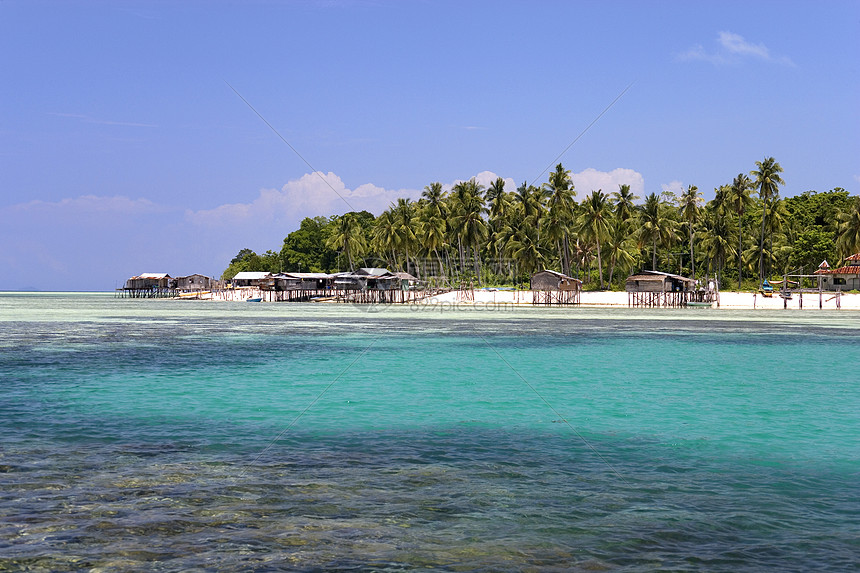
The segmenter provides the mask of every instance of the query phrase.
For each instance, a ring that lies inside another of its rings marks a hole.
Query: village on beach
[[[464,283],[454,286],[439,286],[418,279],[410,273],[379,268],[361,268],[355,271],[335,273],[297,272],[281,273],[259,272],[240,272],[229,281],[218,280],[201,274],[172,277],[166,273],[145,273],[129,278],[116,293],[117,297],[250,302],[298,302],[376,304],[534,305],[600,307],[772,309],[860,309],[860,295],[843,292],[860,289],[860,252],[846,258],[844,266],[834,269],[824,260],[813,275],[785,275],[777,280],[765,281],[756,292],[721,292],[715,278],[703,284],[697,280],[674,274],[650,270],[642,270],[627,277],[624,291],[583,291],[581,280],[553,270],[543,270],[532,274],[528,289],[475,287]]]

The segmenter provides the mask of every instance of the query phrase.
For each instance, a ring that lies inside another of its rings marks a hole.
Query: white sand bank
[[[454,291],[422,300],[421,304],[460,304],[464,305],[511,304],[531,305],[533,298],[533,291],[503,291],[475,290],[473,300],[471,294],[463,291]],[[785,301],[777,295],[767,299],[759,294],[726,291],[720,293],[720,309],[783,309]],[[629,303],[628,292],[595,291],[581,292],[581,307],[628,307]],[[819,295],[807,293],[802,295],[794,293],[792,299],[787,301],[787,309],[799,309],[802,304],[802,310],[819,310]],[[860,294],[842,294],[840,303],[843,310],[860,310]],[[836,310],[835,293],[823,293],[822,308],[826,310]]]

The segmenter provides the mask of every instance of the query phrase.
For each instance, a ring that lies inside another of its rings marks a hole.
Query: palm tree
[[[694,229],[700,217],[700,208],[699,206],[702,202],[702,197],[696,185],[690,185],[679,199],[679,210],[681,217],[688,229],[688,234],[690,250],[691,267],[692,277],[695,278],[694,238]]]
[[[490,186],[485,194],[485,198],[489,205],[488,238],[490,250],[496,260],[496,272],[502,275],[502,261],[501,253],[505,250],[504,245],[509,235],[512,214],[512,205],[508,193],[504,191],[505,181],[501,178],[497,178]]]
[[[720,209],[712,207],[705,210],[699,235],[699,242],[710,262],[715,262],[718,285],[721,281],[722,270],[729,257],[734,255],[733,238],[730,218]]]
[[[410,256],[410,251],[417,243],[417,238],[415,233],[416,225],[414,218],[415,212],[414,205],[409,198],[398,198],[396,205],[393,206],[394,222],[396,241],[397,247],[405,253],[406,261],[405,271],[409,272]],[[420,272],[416,266],[416,271],[420,279]]]
[[[656,193],[650,193],[646,198],[639,215],[640,221],[639,236],[643,244],[652,244],[652,270],[656,270],[656,256],[658,244],[663,245],[668,245],[677,239],[675,221],[671,219],[666,212],[665,206]]]
[[[394,211],[390,208],[385,211],[375,220],[372,235],[373,248],[380,253],[390,253],[391,257],[389,261],[390,265],[396,265],[396,260],[397,234]]]
[[[581,228],[585,236],[595,241],[597,254],[600,289],[604,290],[604,283],[602,269],[601,246],[601,239],[605,239],[609,236],[611,212],[607,195],[603,194],[602,190],[592,191],[592,194],[583,201],[583,212],[580,222]]]
[[[787,271],[788,261],[791,250],[791,243],[792,239],[786,231],[791,232],[787,229],[786,224],[790,216],[785,202],[781,197],[776,197],[771,201],[770,210],[768,211],[766,223],[766,235],[768,239],[768,245],[765,253],[768,254],[768,259],[772,265],[774,260],[782,263],[781,267]],[[774,248],[774,241],[775,237],[779,241],[778,248]]]
[[[427,252],[435,254],[439,267],[439,272],[444,279],[446,275],[442,258],[438,250],[443,247],[445,243],[447,223],[438,210],[427,203],[421,211],[419,218],[418,233],[420,242]]]
[[[429,185],[424,187],[422,194],[422,199],[426,200],[427,206],[431,209],[435,210],[440,214],[444,216],[444,195],[441,183],[437,182],[434,182]]]
[[[460,247],[461,265],[461,270],[465,272],[465,249],[468,248],[472,251],[475,275],[480,281],[480,269],[479,260],[480,244],[487,235],[487,227],[483,216],[487,211],[482,192],[484,188],[473,178],[468,181],[459,183],[452,188],[451,226],[456,233]]]
[[[607,240],[606,247],[610,256],[610,273],[609,278],[610,288],[614,279],[614,271],[617,263],[622,269],[631,267],[635,261],[636,245],[632,235],[627,230],[628,225],[617,217],[612,217],[610,227],[609,236]]]
[[[767,210],[770,202],[779,195],[779,185],[784,185],[784,180],[778,175],[784,171],[772,156],[761,161],[756,162],[758,169],[750,172],[750,175],[755,178],[755,185],[758,190],[759,198],[761,199],[763,208],[761,229],[759,271],[759,282],[761,282],[765,276],[764,257],[764,250],[765,230]]]
[[[613,211],[617,219],[620,223],[625,224],[636,214],[636,207],[634,203],[639,197],[633,194],[628,184],[621,184],[618,191],[612,193],[612,199],[614,207]]]
[[[570,171],[564,169],[560,162],[554,171],[550,173],[549,182],[543,186],[547,199],[548,214],[547,219],[547,235],[556,242],[559,253],[559,260],[563,274],[570,274],[569,255],[569,240],[570,226],[576,207],[574,198],[575,194],[574,186],[570,177]]]
[[[848,256],[860,252],[860,197],[855,197],[853,203],[849,209],[838,214],[838,237],[836,242],[840,255],[843,259]]]
[[[326,247],[335,250],[341,249],[345,255],[349,264],[350,271],[354,270],[354,263],[353,256],[359,256],[363,254],[366,249],[366,242],[363,229],[354,212],[348,212],[338,218],[334,232],[326,242]]]
[[[532,225],[536,228],[539,228],[540,220],[543,214],[543,204],[541,200],[541,194],[539,189],[524,182],[516,191],[513,198],[515,203],[521,211],[523,223]]]
[[[742,258],[743,254],[743,223],[742,218],[748,208],[753,205],[753,200],[751,196],[753,189],[753,184],[747,175],[740,173],[734,179],[728,190],[727,199],[727,206],[737,215],[738,227],[738,246],[737,250],[738,260],[738,291],[741,291],[743,270]]]
[[[544,262],[544,253],[539,240],[537,228],[529,225],[523,225],[518,227],[511,238],[508,242],[508,252],[517,264],[520,270],[526,274],[531,275],[542,267]]]
[[[490,213],[493,213],[493,211],[496,207],[497,202],[502,201],[502,203],[506,194],[504,189],[505,185],[505,181],[503,178],[499,177],[491,183],[484,195],[486,203],[489,205]]]

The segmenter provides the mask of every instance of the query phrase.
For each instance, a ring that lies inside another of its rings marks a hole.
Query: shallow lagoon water
[[[105,294],[0,294],[0,570],[422,570],[479,571],[568,570],[674,571],[855,570],[860,564],[860,409],[856,367],[860,360],[860,316],[846,311],[749,312],[701,310],[355,307],[343,305],[259,304],[117,299]]]

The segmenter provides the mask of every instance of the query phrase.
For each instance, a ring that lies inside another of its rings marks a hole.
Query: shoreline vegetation
[[[486,187],[472,178],[445,190],[438,181],[426,186],[419,201],[400,198],[378,217],[366,211],[307,218],[285,238],[280,249],[258,254],[244,247],[230,262],[220,278],[227,281],[240,272],[335,272],[365,267],[379,267],[408,272],[430,286],[457,289],[463,285],[524,287],[533,273],[548,268],[582,280],[584,298],[590,291],[623,290],[625,278],[633,272],[650,269],[703,280],[716,278],[722,289],[757,291],[763,280],[790,274],[811,275],[825,259],[832,265],[860,251],[860,198],[839,187],[826,192],[807,191],[794,197],[779,197],[783,168],[772,156],[755,163],[756,168],[714,189],[714,199],[706,203],[695,184],[677,194],[669,190],[647,194],[641,204],[629,185],[620,184],[618,190],[575,190],[569,172],[560,162],[540,186],[525,183],[510,191],[501,177]]]

